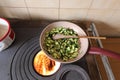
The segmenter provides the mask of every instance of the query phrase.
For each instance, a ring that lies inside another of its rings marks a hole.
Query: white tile
[[[59,0],[26,0],[27,6],[30,7],[36,7],[49,8],[59,8]]]
[[[113,14],[108,21],[105,22],[109,24],[119,25],[120,27],[120,11],[118,10],[117,10],[113,12]]]
[[[30,19],[28,12],[26,8],[7,8],[3,7],[5,8],[0,7],[0,16],[3,17],[7,18],[11,18],[16,19],[14,18],[19,19]]]
[[[57,20],[58,18],[58,9],[48,9],[34,8],[29,8],[30,16],[31,14],[32,19],[44,19]]]
[[[0,0],[0,6],[13,7],[26,7],[24,0]]]
[[[94,10],[89,10],[88,13],[87,18],[88,20],[97,21],[105,21],[110,19],[114,11],[112,10],[103,10],[99,9],[101,10],[97,9],[92,9]]]
[[[71,20],[84,20],[87,15],[88,9],[60,9],[60,19]]]
[[[119,9],[120,11],[120,0],[117,0],[117,2],[113,7],[112,9]]]
[[[90,8],[93,9],[113,9],[114,7],[118,2],[118,0],[93,0],[92,4]]]
[[[60,8],[89,8],[92,1],[93,0],[60,0]]]
[[[115,10],[111,18],[113,19],[111,20],[114,20],[117,21],[115,20],[120,21],[120,10]]]
[[[97,27],[100,34],[100,35],[115,36],[120,36],[119,32],[120,34],[120,11],[115,10],[117,11],[112,11],[98,10],[99,11],[95,10],[96,11],[91,10],[90,12],[89,10],[89,18],[93,18],[90,20],[94,20],[94,22],[100,22],[96,24]]]

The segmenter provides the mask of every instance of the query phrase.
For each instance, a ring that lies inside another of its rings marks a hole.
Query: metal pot
[[[52,31],[50,30],[56,27],[62,27],[60,26],[67,28],[73,29],[79,36],[87,36],[87,35],[83,29],[79,26],[73,23],[65,21],[57,21],[59,22],[54,22],[50,24],[47,26],[46,27],[42,32],[40,36],[40,46],[44,52],[45,52],[48,57],[56,61],[63,63],[69,63],[74,62],[82,58],[87,52],[88,50],[88,53],[93,54],[101,54],[115,58],[120,59],[120,54],[118,54],[114,52],[110,51],[100,48],[96,47],[98,48],[94,47],[90,47],[89,49],[89,42],[87,38],[81,38],[79,39],[81,48],[80,48],[78,56],[76,58],[66,61],[66,62],[62,60],[53,58],[50,54],[46,51],[44,43],[45,44],[44,42],[46,33],[47,32]]]
[[[0,18],[0,51],[2,51],[7,48],[11,45],[15,38],[15,34],[13,30],[12,30],[8,21],[2,18]]]

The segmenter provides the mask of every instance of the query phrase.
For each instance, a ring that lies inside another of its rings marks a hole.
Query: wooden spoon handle
[[[70,36],[59,34],[55,34],[57,35],[53,36],[53,39],[57,39],[66,38],[85,38],[98,39],[106,39],[106,37],[102,37],[94,36],[96,37],[92,36]]]
[[[106,39],[106,37],[100,37],[88,36],[77,36],[80,38],[86,38],[97,39]]]

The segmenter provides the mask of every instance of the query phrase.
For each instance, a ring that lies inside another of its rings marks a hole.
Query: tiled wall
[[[120,36],[120,4],[120,0],[0,0],[0,17],[9,18],[25,19],[32,20],[36,19],[41,20],[41,19],[48,20],[78,20],[85,21],[87,20],[96,22],[98,29],[101,35],[116,36]]]

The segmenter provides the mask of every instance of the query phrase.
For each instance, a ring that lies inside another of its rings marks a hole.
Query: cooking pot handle
[[[88,52],[90,54],[100,54],[108,56],[116,59],[120,60],[120,53],[118,53],[108,50],[101,48],[95,47],[91,47]]]

